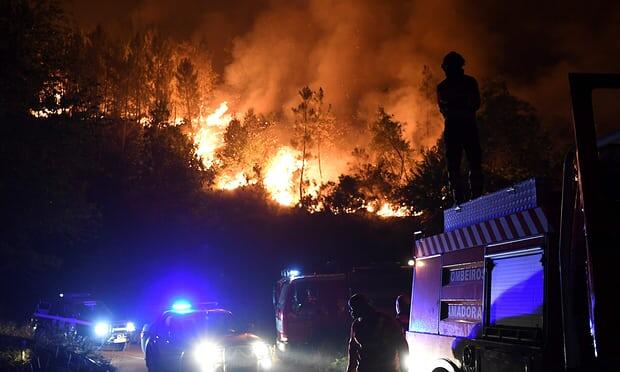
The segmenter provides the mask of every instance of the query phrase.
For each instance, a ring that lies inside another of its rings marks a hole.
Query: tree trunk
[[[322,174],[321,157],[320,144],[321,142],[319,137],[317,140],[317,148],[318,166],[319,170],[320,182],[322,185]]]
[[[185,105],[185,110],[186,110],[184,119],[185,119],[186,124],[188,124],[191,128],[190,110],[189,95],[189,91],[187,85],[183,90],[183,97]]]
[[[405,161],[403,154],[395,147],[397,146],[392,145],[392,146],[397,154],[401,161],[401,168],[400,173],[399,180],[403,180],[402,179],[404,173]]]
[[[306,113],[304,110],[304,123],[303,140],[302,138],[303,143],[302,152],[302,164],[300,178],[300,184],[299,188],[300,198],[299,204],[301,205],[303,197],[303,180],[305,168],[306,146],[306,140],[307,142],[306,136],[307,130]]]

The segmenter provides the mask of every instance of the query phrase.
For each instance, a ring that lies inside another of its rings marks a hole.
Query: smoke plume
[[[425,0],[412,1],[338,0],[291,1],[285,0],[237,1],[161,0],[128,2],[119,0],[86,4],[73,0],[68,3],[76,17],[86,24],[128,22],[135,27],[156,25],[174,38],[207,40],[222,81],[220,94],[230,100],[234,109],[241,112],[252,106],[259,112],[278,112],[286,116],[297,99],[297,91],[303,86],[322,87],[340,122],[348,126],[358,126],[373,115],[378,105],[382,105],[400,121],[406,122],[407,139],[415,146],[432,144],[441,132],[441,123],[432,98],[423,92],[423,70],[426,65],[435,82],[441,79],[440,60],[447,51],[458,50],[467,59],[466,72],[481,80],[503,78],[515,93],[534,104],[549,130],[560,135],[568,135],[569,107],[566,73],[570,71],[617,71],[620,64],[620,8],[615,1],[565,1],[560,3],[529,0],[513,3],[484,0],[466,2],[453,0],[439,1]]]

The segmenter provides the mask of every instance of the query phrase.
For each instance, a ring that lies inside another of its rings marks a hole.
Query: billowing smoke
[[[457,26],[436,33],[432,31],[430,19],[437,19],[448,11],[448,6],[390,2],[325,0],[309,2],[276,2],[258,15],[251,30],[234,41],[232,52],[232,62],[226,67],[224,75],[225,87],[235,98],[240,109],[253,107],[260,112],[279,112],[288,113],[295,102],[299,88],[307,84],[314,88],[322,87],[340,122],[355,126],[371,118],[380,104],[398,120],[407,123],[408,140],[416,145],[433,143],[440,131],[440,124],[434,104],[434,85],[441,76],[438,66],[442,56],[447,50],[458,49],[472,56],[470,64],[474,72],[482,69],[474,51],[473,36],[459,31]],[[455,38],[445,37],[452,32]]]
[[[305,85],[325,88],[326,97],[342,125],[357,127],[373,115],[378,105],[382,105],[400,121],[407,123],[407,139],[415,146],[432,144],[441,131],[441,124],[433,100],[433,83],[443,77],[438,65],[446,51],[457,50],[467,58],[466,71],[482,81],[493,78],[505,79],[512,90],[535,105],[544,121],[557,133],[568,133],[569,107],[566,73],[574,70],[617,71],[620,64],[620,50],[616,45],[620,35],[620,8],[615,1],[566,1],[561,4],[527,0],[512,4],[490,0],[468,1],[419,1],[333,0],[293,1],[286,0],[240,1],[161,0],[129,2],[117,0],[101,5],[72,1],[74,13],[86,15],[87,22],[117,23],[121,9],[136,27],[154,24],[175,38],[206,40],[222,79],[220,95],[230,101],[233,109],[241,112],[252,106],[259,112],[278,112],[286,116],[297,99],[297,91]],[[430,67],[424,75],[424,66]]]

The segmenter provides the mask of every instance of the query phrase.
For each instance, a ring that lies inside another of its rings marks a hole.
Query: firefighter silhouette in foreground
[[[437,87],[437,95],[439,108],[445,120],[444,135],[444,141],[448,175],[451,189],[455,204],[461,204],[466,200],[460,173],[462,153],[464,151],[468,161],[470,172],[469,178],[471,195],[472,199],[482,195],[483,187],[483,178],[481,166],[481,153],[476,122],[476,112],[480,107],[480,96],[477,81],[473,77],[465,75],[463,67],[466,62],[461,55],[453,51],[444,56],[442,65],[446,78]]]
[[[392,318],[375,310],[364,295],[356,294],[349,299],[349,309],[354,320],[351,329],[351,335],[349,343],[349,362],[347,372],[399,372],[405,370],[400,366],[405,364],[408,353],[407,343],[398,323]]]

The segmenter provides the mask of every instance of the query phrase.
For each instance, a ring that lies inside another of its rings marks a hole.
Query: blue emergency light
[[[286,268],[282,270],[281,273],[282,278],[284,278],[293,279],[298,277],[302,274],[301,270],[297,269],[293,269]]]
[[[299,270],[295,269],[290,269],[287,274],[288,277],[293,278],[300,276],[301,272]]]
[[[178,300],[174,302],[172,306],[172,310],[177,313],[186,313],[190,311],[191,311],[192,307],[190,303],[186,300]]]

